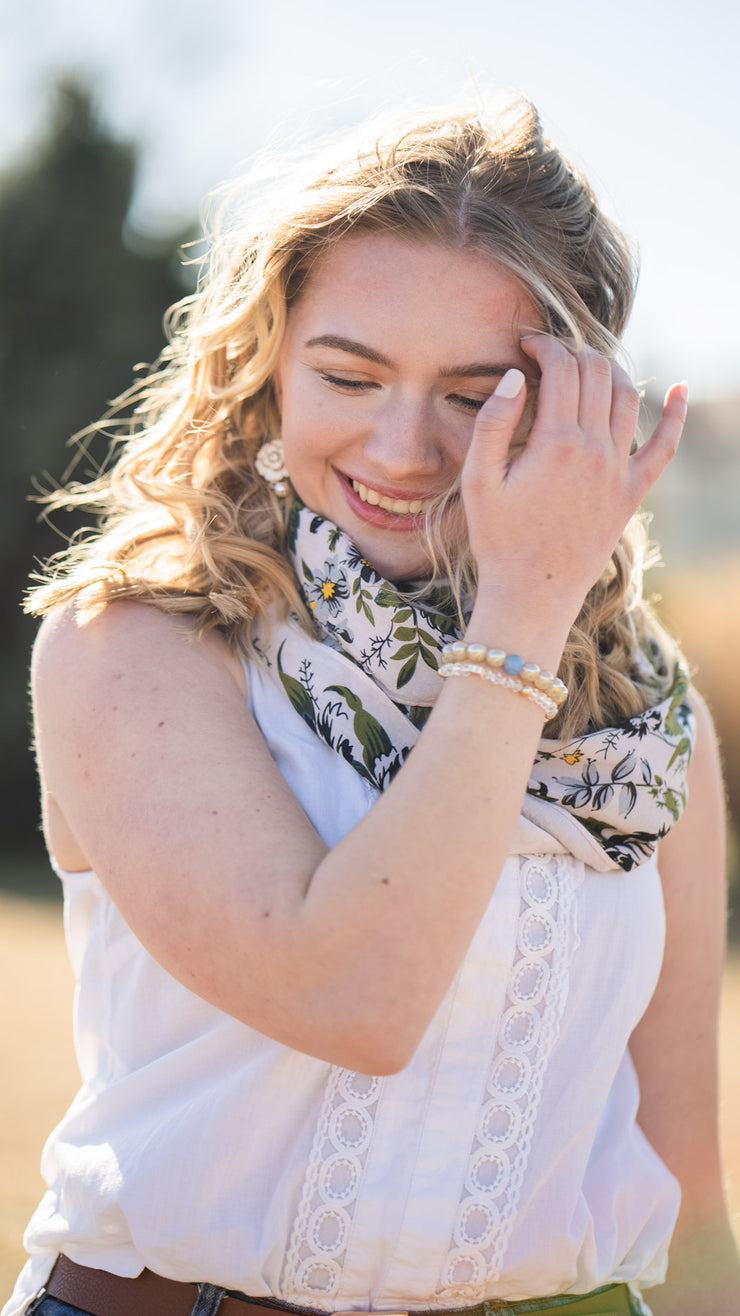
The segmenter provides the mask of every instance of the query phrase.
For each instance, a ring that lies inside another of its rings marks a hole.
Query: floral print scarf
[[[266,662],[272,666],[293,708],[322,740],[344,758],[369,785],[381,791],[389,784],[416,742],[442,685],[437,674],[440,648],[447,640],[461,638],[457,610],[450,593],[442,587],[427,590],[421,602],[411,602],[377,574],[339,527],[306,508],[296,498],[289,518],[288,549],[301,590],[322,638],[313,641],[292,617],[256,635],[256,644]],[[657,705],[612,727],[589,732],[568,741],[541,740],[529,780],[522,814],[555,835],[565,836],[569,848],[577,831],[597,867],[629,869],[648,858],[684,808],[687,796],[686,775],[694,737],[694,720],[687,701],[688,675],[679,665],[670,695]]]

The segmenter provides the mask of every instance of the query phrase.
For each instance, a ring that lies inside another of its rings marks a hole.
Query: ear
[[[272,382],[273,390],[279,414],[282,416],[282,410],[283,388],[280,367],[278,364],[272,376]]]

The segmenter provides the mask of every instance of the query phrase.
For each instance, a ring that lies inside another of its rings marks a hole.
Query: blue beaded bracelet
[[[482,667],[502,670],[526,684],[545,693],[558,707],[563,704],[568,695],[568,690],[565,684],[551,672],[540,668],[538,664],[527,662],[519,655],[502,650],[475,643],[470,644],[464,641],[454,641],[443,646],[441,653],[441,664],[468,662]]]

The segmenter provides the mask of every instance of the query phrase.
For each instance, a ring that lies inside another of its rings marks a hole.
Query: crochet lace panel
[[[570,856],[552,855],[520,859],[520,903],[514,960],[507,979],[506,994],[449,1246],[436,1287],[435,1301],[442,1308],[480,1303],[501,1272],[520,1197],[548,1063],[557,1037],[568,991],[570,961],[577,944],[575,893],[581,869]],[[283,1271],[282,1294],[319,1310],[331,1310],[331,1300],[339,1290],[352,1222],[384,1080],[334,1067],[330,1074]]]
[[[284,1295],[310,1295],[312,1305],[320,1309],[327,1304],[320,1299],[328,1299],[336,1293],[341,1277],[355,1203],[372,1136],[374,1119],[383,1079],[334,1067],[330,1075],[304,1182],[303,1191],[284,1267],[283,1289]]]
[[[467,1169],[450,1245],[437,1288],[438,1299],[468,1305],[482,1301],[489,1286],[499,1279],[515,1218],[527,1165],[548,1062],[556,1041],[568,991],[570,961],[577,944],[574,897],[577,877],[570,857],[555,855],[522,859],[520,870],[520,905],[516,954],[507,982],[506,998]]]

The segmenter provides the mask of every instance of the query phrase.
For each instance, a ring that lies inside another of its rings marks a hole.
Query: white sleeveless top
[[[516,1300],[592,1289],[618,1280],[642,1287],[662,1281],[679,1188],[635,1123],[639,1093],[626,1042],[652,995],[662,960],[664,921],[659,875],[654,859],[629,872],[598,872],[540,827],[524,821],[462,966],[412,1060],[402,1072],[381,1079],[353,1073],[289,1049],[215,1009],[168,975],[138,943],[93,872],[64,874],[66,935],[77,982],[74,1033],[83,1086],[43,1151],[42,1171],[49,1186],[24,1236],[30,1258],[1,1316],[15,1316],[47,1278],[58,1251],[82,1264],[133,1277],[145,1267],[178,1280],[207,1281],[257,1297],[270,1296],[317,1310],[458,1307],[493,1298]],[[264,668],[247,664],[250,705],[279,768],[327,845],[333,845],[371,807],[376,793],[302,722]]]

